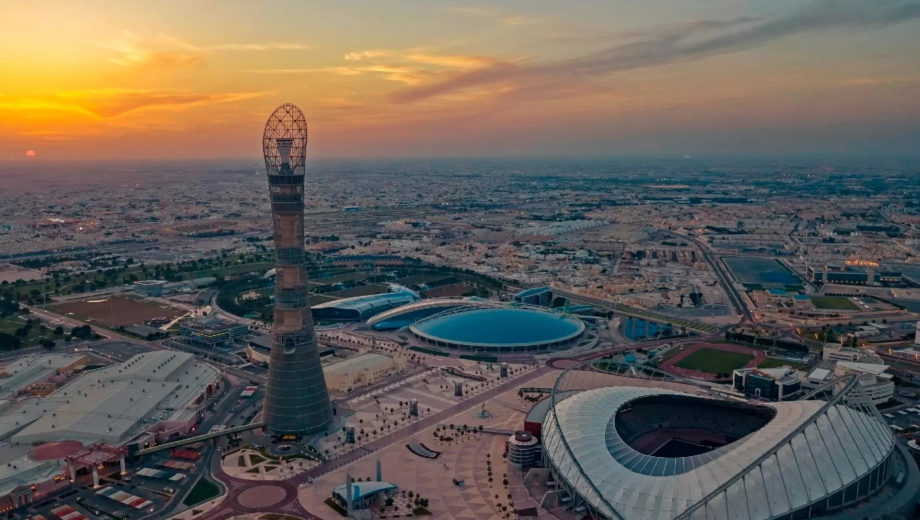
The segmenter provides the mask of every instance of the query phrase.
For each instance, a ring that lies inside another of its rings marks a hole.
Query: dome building
[[[418,339],[437,346],[461,349],[494,352],[512,352],[533,351],[568,347],[585,332],[586,327],[583,321],[571,315],[534,307],[516,306],[500,306],[486,307],[472,306],[451,309],[417,321],[409,327],[409,331]]]

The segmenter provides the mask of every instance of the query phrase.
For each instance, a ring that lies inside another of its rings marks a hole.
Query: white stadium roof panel
[[[686,518],[727,518],[725,510],[732,511],[731,519],[774,518],[825,499],[868,474],[886,460],[893,450],[893,439],[879,417],[838,404],[829,405],[823,401],[796,401],[765,404],[759,407],[765,424],[732,442],[702,454],[674,458],[640,453],[623,439],[615,422],[618,413],[635,413],[634,402],[645,397],[677,396],[714,402],[722,401],[665,389],[630,387],[608,387],[588,390],[561,400],[550,410],[543,428],[543,439],[548,461],[555,472],[596,510],[611,518],[636,519],[671,519],[682,516],[693,504],[707,504],[686,514]]]

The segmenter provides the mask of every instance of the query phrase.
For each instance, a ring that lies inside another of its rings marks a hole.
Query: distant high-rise
[[[319,356],[309,302],[304,247],[304,182],[307,139],[307,126],[303,113],[293,104],[283,104],[272,113],[266,124],[263,136],[263,149],[270,193],[276,260],[274,316],[268,380],[264,405],[264,423],[271,432],[286,434],[311,434],[324,431],[331,425],[333,415]]]

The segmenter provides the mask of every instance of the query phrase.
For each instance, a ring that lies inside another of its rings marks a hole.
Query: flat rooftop
[[[50,353],[24,356],[0,367],[0,399],[9,399],[15,397],[17,392],[31,384],[37,382],[44,381],[56,374],[57,370],[77,364],[81,361],[85,364],[85,356],[78,354],[66,354]]]
[[[195,413],[194,402],[218,376],[218,372],[208,365],[195,362],[193,354],[170,351],[155,351],[134,356],[124,363],[87,372],[47,397],[30,397],[0,406],[0,439],[8,439],[13,443],[32,443],[62,440],[74,440],[86,443],[101,441],[111,444],[123,443],[161,420],[180,421],[188,419]]]

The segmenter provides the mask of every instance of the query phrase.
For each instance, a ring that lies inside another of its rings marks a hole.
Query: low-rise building
[[[514,295],[514,301],[522,304],[542,306],[551,306],[553,299],[553,293],[551,288],[547,286],[542,287],[538,287],[525,290]]]
[[[117,464],[131,446],[162,442],[194,430],[208,396],[215,392],[219,383],[219,373],[211,366],[197,362],[193,354],[170,351],[154,351],[134,356],[125,362],[86,372],[80,370],[86,363],[85,356],[54,354],[27,356],[5,366],[6,384],[0,397],[0,480],[0,512],[22,506],[70,484],[76,470],[90,467],[97,482],[102,464]],[[51,393],[22,391],[40,384]]]
[[[367,352],[326,365],[323,369],[327,387],[331,390],[342,392],[347,392],[355,388],[372,384],[392,374],[398,373],[405,369],[406,365],[405,359],[399,356],[391,357],[383,354],[372,352]]]
[[[223,320],[213,316],[208,316],[199,318],[186,318],[178,323],[178,332],[184,341],[194,345],[210,348],[227,346],[248,333],[248,326],[241,324]]]
[[[518,430],[507,439],[506,444],[508,463],[520,470],[525,470],[533,466],[538,462],[541,449],[538,439],[529,431],[525,430]]]
[[[888,365],[879,363],[831,360],[824,360],[809,373],[803,386],[808,389],[815,389],[837,378],[849,375],[855,375],[858,379],[858,388],[854,390],[854,395],[860,395],[875,405],[879,405],[893,399],[895,387],[892,374],[888,373]]]
[[[268,366],[270,359],[270,354],[272,343],[272,337],[269,335],[258,335],[250,338],[248,342],[246,351],[248,360],[252,363]]]
[[[168,282],[164,280],[141,280],[133,283],[132,288],[138,295],[150,297],[159,297],[163,295],[165,286]]]
[[[860,349],[845,347],[838,345],[825,344],[822,350],[822,359],[826,360],[841,361],[856,361],[862,357],[863,353]]]
[[[377,505],[396,494],[398,487],[394,484],[382,481],[359,482],[361,481],[348,484],[340,485],[334,488],[332,495],[333,500],[343,509],[356,510],[366,509],[372,506]],[[351,498],[347,496],[351,490]]]
[[[798,375],[798,371],[788,366],[767,369],[747,368],[733,370],[733,387],[737,390],[743,392],[747,398],[761,399],[773,401],[784,401],[797,399],[801,395],[802,385]]]
[[[0,440],[9,439],[12,444],[30,444],[63,440],[74,440],[86,443],[101,442],[118,445],[147,432],[160,436],[188,432],[198,420],[197,407],[216,387],[219,376],[216,370],[208,365],[196,362],[193,354],[171,351],[154,351],[134,356],[125,362],[85,373],[62,386],[48,397],[32,396],[0,405]]]
[[[80,371],[86,366],[87,360],[86,356],[81,354],[41,354],[24,356],[9,363],[0,368],[0,398],[4,403],[23,395],[48,395],[49,391],[66,382],[68,378]]]
[[[124,327],[124,330],[129,333],[149,341],[166,337],[168,334],[164,331],[152,326],[144,324],[137,324]]]
[[[853,362],[839,361],[835,368],[835,373],[838,377],[848,375],[856,375],[858,379],[858,393],[867,399],[872,401],[876,406],[893,399],[895,387],[892,374],[887,373],[888,366],[883,364]]]

